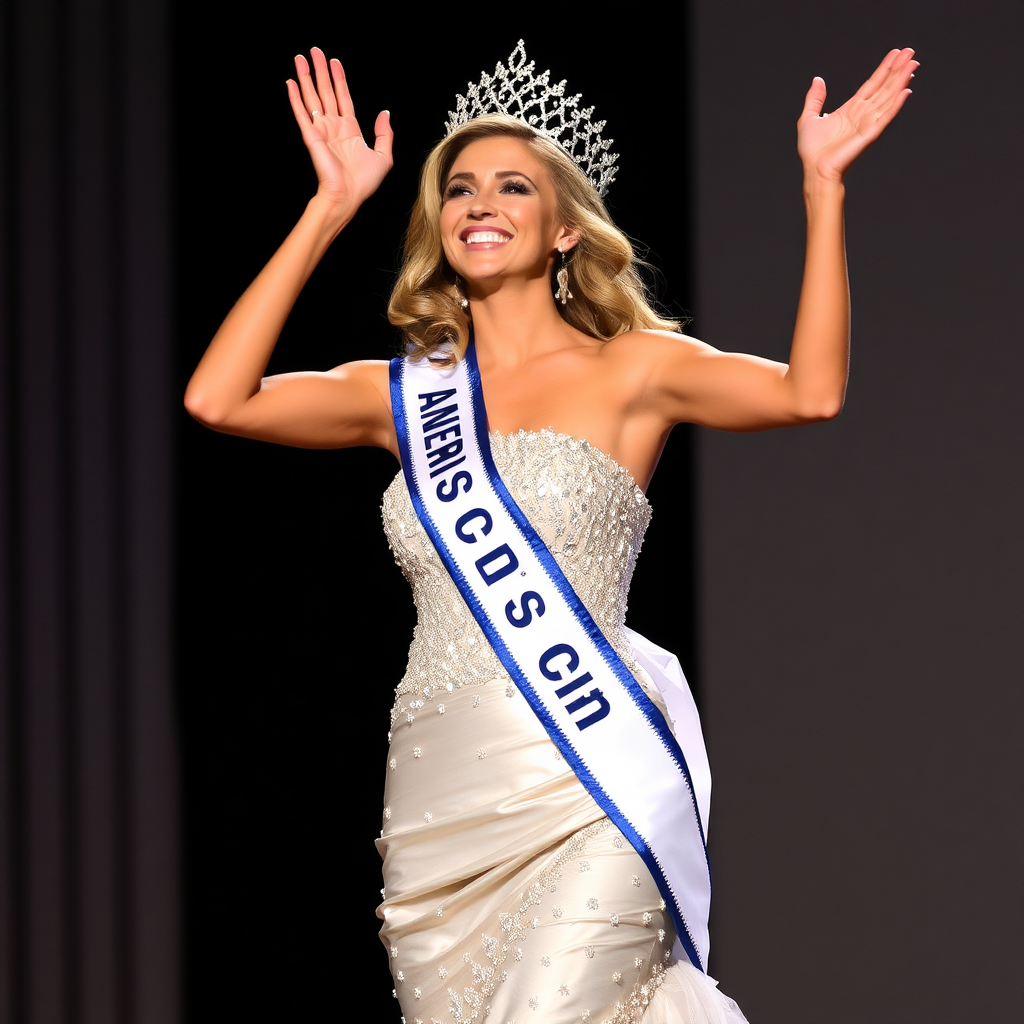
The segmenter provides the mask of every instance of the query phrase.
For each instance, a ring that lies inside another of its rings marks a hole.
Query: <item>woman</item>
[[[389,314],[410,344],[407,360],[349,362],[326,372],[262,376],[290,309],[319,259],[392,167],[389,113],[377,116],[373,149],[363,142],[340,63],[313,49],[313,73],[300,55],[288,95],[320,182],[297,226],[226,318],[189,383],[185,406],[203,424],[224,432],[303,447],[378,446],[395,453],[403,469],[384,496],[385,527],[397,559],[413,586],[420,621],[394,707],[381,847],[385,877],[382,930],[405,1020],[512,1021],[536,1011],[540,1020],[743,1021],[742,1013],[706,976],[706,864],[702,858],[708,806],[699,729],[655,678],[657,654],[623,627],[626,591],[649,514],[644,495],[671,427],[685,421],[728,430],[756,430],[828,419],[841,411],[847,378],[849,315],[843,236],[843,175],[900,110],[917,63],[908,49],[892,51],[852,100],[824,116],[825,83],[814,79],[797,126],[808,223],[805,272],[789,364],[723,352],[680,334],[647,305],[628,243],[610,221],[592,181],[545,135],[505,116],[481,116],[455,128],[427,159]],[[637,710],[635,720],[609,745],[606,725]],[[648,795],[681,765],[667,797]]]

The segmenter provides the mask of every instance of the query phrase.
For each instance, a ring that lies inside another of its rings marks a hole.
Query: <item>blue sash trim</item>
[[[400,358],[390,361],[389,382],[393,413],[404,475],[414,510],[484,634],[495,653],[582,784],[643,859],[662,894],[676,929],[677,940],[692,964],[702,971],[706,970],[661,864],[641,835],[587,767],[571,741],[552,718],[517,661],[474,594],[423,501],[411,454],[409,429],[403,391],[406,361]],[[552,583],[609,668],[649,724],[685,779],[707,864],[706,842],[693,784],[685,756],[662,714],[648,697],[590,615],[549,550],[508,491],[494,463],[490,447],[488,423],[475,348],[471,341],[464,358],[470,391],[476,443],[492,488]]]

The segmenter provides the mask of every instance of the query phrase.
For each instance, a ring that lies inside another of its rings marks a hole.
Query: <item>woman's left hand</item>
[[[798,153],[804,165],[805,174],[840,183],[849,168],[880,135],[897,114],[911,92],[907,85],[920,63],[914,59],[914,49],[904,48],[890,51],[873,74],[847,102],[831,113],[821,113],[826,97],[826,87],[823,79],[816,77],[807,93],[803,110],[798,122]]]

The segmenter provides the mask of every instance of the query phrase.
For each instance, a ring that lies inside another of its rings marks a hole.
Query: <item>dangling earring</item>
[[[565,253],[560,246],[559,250],[561,257],[561,261],[559,269],[556,274],[556,279],[558,284],[558,288],[555,294],[555,299],[560,302],[564,306],[573,296],[568,286],[568,273]]]
[[[459,296],[459,304],[463,310],[467,309],[470,303],[463,290],[463,281],[460,276],[456,275],[455,289]]]

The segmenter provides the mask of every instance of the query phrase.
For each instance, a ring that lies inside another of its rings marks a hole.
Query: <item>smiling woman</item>
[[[224,432],[306,447],[376,446],[392,451],[402,467],[383,497],[384,527],[396,559],[412,586],[419,620],[392,713],[380,849],[385,881],[381,931],[406,1021],[513,1021],[535,1010],[544,1021],[734,1024],[746,1018],[708,975],[710,882],[705,842],[710,802],[710,775],[695,707],[674,657],[624,627],[628,587],[651,512],[644,493],[671,427],[687,421],[730,430],[757,430],[824,419],[839,413],[846,385],[849,319],[843,234],[844,173],[901,109],[916,62],[911,50],[893,50],[853,98],[824,118],[825,83],[816,78],[807,93],[798,133],[808,219],[806,268],[789,364],[721,351],[682,334],[650,307],[629,242],[611,221],[601,197],[616,172],[599,124],[528,62],[520,43],[509,62],[459,101],[459,114],[426,162],[388,315],[406,336],[406,354],[391,361],[346,362],[327,372],[262,376],[284,323],[316,264],[392,166],[389,113],[377,115],[373,148],[364,143],[341,64],[313,50],[314,75],[301,55],[288,88],[294,115],[317,172],[319,188],[288,238],[228,315],[190,380],[185,403],[197,420]]]

